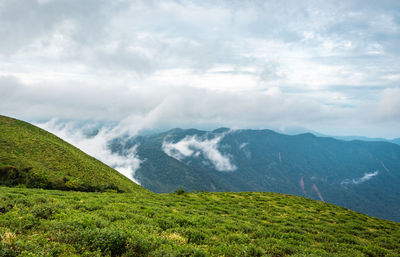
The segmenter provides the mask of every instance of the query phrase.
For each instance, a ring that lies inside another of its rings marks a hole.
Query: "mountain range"
[[[400,145],[400,138],[389,139],[381,138],[374,138],[359,136],[335,136],[333,137],[340,140],[349,141],[357,140],[361,141],[378,142],[378,141],[385,142],[393,143],[399,145]]]
[[[327,137],[318,137],[310,133],[295,135],[286,135],[277,133],[271,130],[231,130],[227,128],[222,128],[212,131],[204,131],[193,129],[175,129],[162,133],[131,138],[116,138],[108,144],[113,153],[124,155],[126,151],[136,146],[137,156],[143,161],[134,175],[143,187],[155,192],[164,193],[180,189],[191,191],[230,191],[234,192],[253,191],[262,191],[292,194],[329,202],[377,217],[400,221],[400,146],[389,142],[345,141]]]
[[[348,141],[358,140],[363,141],[369,141],[374,142],[378,141],[394,143],[400,145],[400,138],[395,138],[389,139],[381,137],[377,137],[357,136],[339,136],[332,134],[327,134],[321,133],[317,131],[302,127],[287,127],[282,129],[272,128],[270,129],[272,130],[282,134],[291,135],[296,135],[310,133],[316,135],[314,136],[323,137],[330,137],[341,140]]]

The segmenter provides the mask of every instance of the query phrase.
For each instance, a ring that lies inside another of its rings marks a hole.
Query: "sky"
[[[87,123],[113,124],[113,135],[126,132],[134,134],[143,129],[164,129],[177,127],[207,129],[222,127],[239,128],[274,128],[282,130],[291,127],[301,127],[329,135],[353,135],[391,138],[400,137],[400,1],[373,0],[319,1],[256,1],[217,1],[47,0],[0,0],[0,113],[31,122],[42,122],[58,120],[82,124]]]

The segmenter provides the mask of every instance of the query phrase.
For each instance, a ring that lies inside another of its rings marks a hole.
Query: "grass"
[[[31,187],[68,190],[89,191],[98,191],[113,190],[127,192],[131,192],[139,190],[145,190],[128,179],[113,169],[52,134],[28,123],[0,115],[0,185],[16,186],[17,185]]]
[[[250,193],[187,193],[182,189],[170,194],[155,194],[135,184],[116,171],[51,134],[27,123],[1,116],[0,118],[0,256],[203,256],[400,256],[400,224],[367,216],[341,207],[296,196],[273,193],[254,192]]]
[[[156,194],[145,191],[138,191],[134,193],[92,193],[35,189],[0,187],[0,256],[194,256],[391,256],[400,256],[400,224],[363,215],[341,207],[300,197],[273,193],[186,193]]]

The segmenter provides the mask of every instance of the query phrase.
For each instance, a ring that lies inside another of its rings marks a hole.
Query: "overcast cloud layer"
[[[136,133],[140,128],[181,127],[214,128],[219,126],[253,128],[300,126],[333,135],[357,135],[387,137],[399,137],[400,125],[400,14],[400,1],[288,1],[120,1],[90,0],[0,0],[0,96],[0,113],[30,121],[44,121],[56,118],[63,120],[109,122],[119,125],[120,131]]]

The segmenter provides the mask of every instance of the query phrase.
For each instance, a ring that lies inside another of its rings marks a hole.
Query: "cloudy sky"
[[[319,1],[199,1],[65,0],[0,0],[0,113],[33,122],[55,119],[70,121],[111,123],[134,132],[143,128],[164,128],[181,127],[214,128],[222,126],[238,128],[271,128],[304,127],[330,135],[359,135],[391,138],[400,136],[400,1],[371,0]]]

